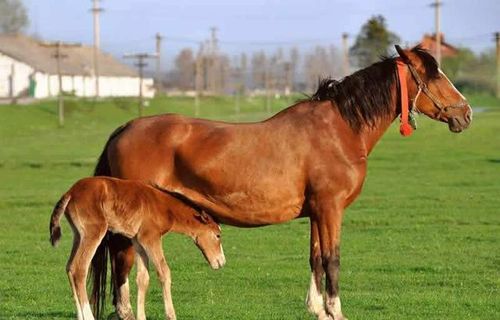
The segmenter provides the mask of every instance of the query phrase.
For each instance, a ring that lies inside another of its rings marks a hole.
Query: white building
[[[24,35],[8,35],[0,34],[0,98],[10,98],[31,96],[37,98],[44,98],[59,95],[59,86],[56,60],[54,56],[56,52],[55,47]],[[69,44],[62,43],[60,50],[61,54],[65,56],[60,63],[62,78],[62,92],[71,93],[80,97],[91,97],[95,96],[96,83],[93,68],[93,48],[88,46]],[[99,51],[99,97],[127,97],[139,95],[139,77],[137,72],[108,54]],[[148,97],[154,96],[154,86],[152,78],[143,78],[143,96]]]

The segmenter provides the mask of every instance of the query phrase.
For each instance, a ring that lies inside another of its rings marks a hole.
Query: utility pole
[[[500,98],[500,32],[496,32],[495,34],[496,48],[496,72],[497,70],[496,77],[497,82],[496,89],[496,94],[497,98]]]
[[[124,58],[129,58],[136,59],[137,61],[134,65],[138,67],[139,73],[139,102],[138,109],[139,117],[142,117],[143,113],[144,104],[143,91],[143,85],[144,69],[148,64],[143,60],[151,58],[157,58],[156,54],[140,53],[136,53],[138,54],[128,54],[124,55]]]
[[[348,35],[347,33],[343,33],[342,36],[343,56],[343,76],[345,77],[350,74],[349,54],[348,39]]]
[[[160,33],[156,33],[156,53],[157,57],[156,62],[156,77],[155,81],[156,87],[156,93],[159,95],[161,92],[162,87],[161,82],[161,43],[163,39],[163,35],[162,37]]]
[[[62,126],[64,125],[64,107],[63,96],[62,83],[61,64],[61,60],[68,57],[67,56],[67,55],[61,53],[61,43],[60,41],[55,44],[56,52],[51,56],[56,59],[56,66],[58,77],[59,92],[58,93],[58,107],[59,125]]]
[[[94,40],[93,53],[93,64],[95,80],[95,96],[99,98],[99,60],[100,38],[100,25],[99,14],[104,10],[99,7],[99,0],[93,0],[93,6],[91,10],[93,17]]]
[[[435,57],[438,64],[439,65],[441,65],[441,41],[440,20],[440,8],[442,4],[440,0],[435,0],[435,3],[431,4],[432,7],[435,7],[435,37],[436,43],[435,50]]]

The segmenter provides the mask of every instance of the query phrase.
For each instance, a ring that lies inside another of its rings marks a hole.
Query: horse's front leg
[[[135,251],[132,244],[131,240],[119,234],[113,234],[110,236],[109,247],[112,272],[113,290],[113,303],[115,306],[118,317],[123,320],[133,320],[135,319],[130,302],[128,275],[134,264]]]
[[[331,319],[328,315],[325,310],[323,296],[321,290],[321,285],[324,272],[322,262],[320,242],[318,224],[317,220],[312,218],[310,220],[310,259],[309,259],[311,271],[311,276],[310,285],[306,299],[306,303],[309,311],[315,315],[316,315],[319,320],[326,320]]]
[[[327,313],[335,320],[346,320],[343,315],[341,309],[341,304],[339,294],[339,284],[340,252],[340,237],[342,217],[344,208],[340,202],[333,199],[329,200],[325,197],[319,197],[314,200],[312,204],[312,217],[317,219],[321,252],[322,265],[326,275],[326,289],[325,308]]]

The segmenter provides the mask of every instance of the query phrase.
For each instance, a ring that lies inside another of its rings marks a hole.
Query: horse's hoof
[[[107,318],[105,319],[110,320],[120,320],[120,319],[116,313],[114,312],[110,314],[109,314]]]
[[[117,313],[113,313],[109,315],[108,320],[136,320],[134,314],[131,312],[121,315]]]

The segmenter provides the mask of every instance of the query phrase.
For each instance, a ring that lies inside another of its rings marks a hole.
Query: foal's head
[[[202,210],[195,214],[196,227],[193,233],[193,238],[195,243],[202,252],[207,261],[213,269],[218,269],[224,266],[226,260],[224,254],[221,242],[221,229],[217,222],[209,215]]]
[[[403,61],[409,66],[411,73],[415,72],[415,74],[410,74],[418,87],[422,90],[415,99],[416,108],[421,112],[433,119],[448,123],[450,131],[455,132],[460,132],[467,128],[470,124],[472,119],[472,110],[469,104],[465,98],[453,85],[439,67],[435,59],[427,52],[419,47],[416,47],[411,50],[404,50],[396,45],[396,49]]]

